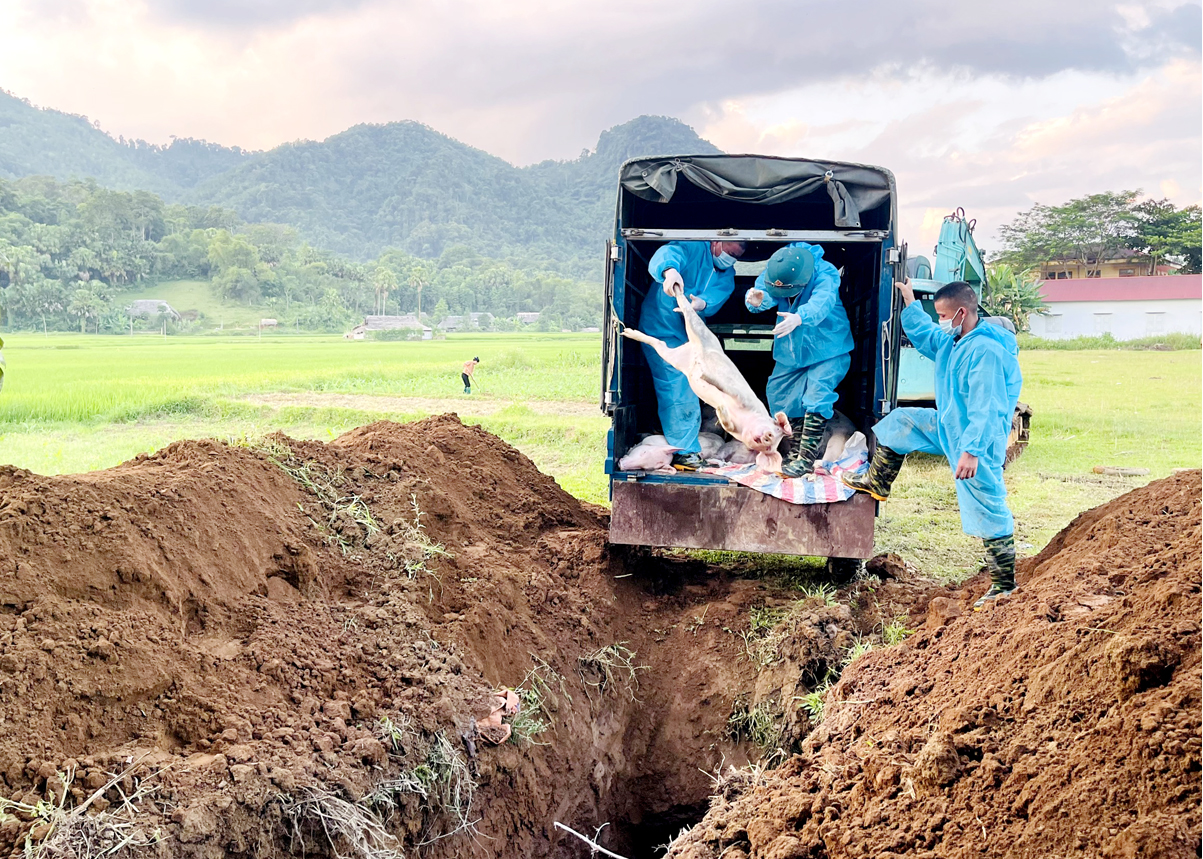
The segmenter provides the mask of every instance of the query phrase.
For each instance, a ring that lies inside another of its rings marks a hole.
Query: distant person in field
[[[475,357],[463,364],[461,376],[463,382],[465,394],[471,394],[471,383],[474,377],[474,370],[480,361],[479,357]]]
[[[903,329],[918,352],[935,363],[936,409],[897,407],[872,428],[878,443],[867,475],[842,478],[845,485],[885,501],[907,453],[915,451],[946,456],[953,472],[963,532],[983,539],[991,582],[989,590],[973,604],[980,611],[989,601],[1011,594],[1015,589],[1014,521],[1006,502],[1003,467],[1012,421],[1022,384],[1015,334],[978,316],[978,297],[967,283],[959,281],[945,285],[935,294],[936,324],[916,299],[909,280],[895,284],[906,306],[901,315]]]

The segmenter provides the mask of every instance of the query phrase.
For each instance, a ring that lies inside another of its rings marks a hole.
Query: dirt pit
[[[909,575],[808,597],[786,586],[665,554],[614,551],[607,545],[605,512],[571,498],[512,447],[450,415],[408,424],[376,423],[324,444],[274,437],[253,448],[184,441],[104,472],[49,478],[9,468],[0,473],[0,853],[94,856],[107,849],[167,856],[584,856],[589,850],[553,825],[560,821],[597,839],[632,858],[650,855],[704,815],[716,773],[801,741],[811,722],[796,700],[840,665],[852,644],[940,589]],[[502,688],[516,690],[522,709],[490,717]]]
[[[664,854],[696,856],[1025,855],[1150,855],[1153,843],[1198,844],[1198,827],[1182,810],[1198,802],[1199,474],[1158,483],[1084,516],[1023,570],[1023,593],[983,616],[964,611],[974,591],[954,592],[926,581],[897,559],[877,559],[870,577],[837,590],[690,558],[607,546],[605,511],[577,502],[510,446],[450,415],[410,424],[374,423],[325,444],[274,437],[253,448],[186,441],[104,472],[52,478],[4,468],[0,478],[0,854],[213,856],[587,857],[589,849],[554,825],[558,821],[633,859]],[[874,643],[918,629],[905,643],[851,659]],[[977,842],[978,817],[993,837]]]
[[[982,581],[960,593],[932,600],[924,627],[902,645],[871,652],[851,666],[827,696],[822,724],[804,740],[801,751],[774,772],[741,773],[717,797],[703,822],[675,844],[669,855],[680,859],[830,857],[1196,857],[1200,855],[1200,472],[1192,471],[1153,483],[1081,515],[1037,556],[1021,562],[1018,594],[976,615],[968,607]]]

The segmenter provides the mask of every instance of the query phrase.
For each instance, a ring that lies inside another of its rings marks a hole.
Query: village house
[[[362,324],[358,325],[343,336],[347,339],[362,340],[369,332],[397,330],[410,330],[414,339],[430,340],[434,337],[432,328],[421,323],[414,314],[395,316],[365,316]]]
[[[165,300],[139,299],[132,302],[126,309],[127,316],[131,318],[139,318],[148,319],[164,317],[177,321],[181,318],[180,314],[171,307]]]
[[[1040,277],[1045,280],[1158,276],[1170,275],[1175,271],[1174,266],[1165,264],[1157,265],[1154,271],[1152,257],[1130,249],[1118,249],[1108,253],[1100,260],[1098,255],[1087,254],[1084,258],[1061,258],[1042,263],[1039,267]]]
[[[1043,282],[1040,289],[1049,310],[1047,315],[1033,314],[1029,320],[1032,335],[1048,339],[1070,339],[1076,337],[1109,334],[1117,340],[1129,340],[1173,333],[1203,335],[1203,275],[1192,275],[1061,279]]]

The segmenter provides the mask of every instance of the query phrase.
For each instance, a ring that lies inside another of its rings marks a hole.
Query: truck
[[[648,274],[648,261],[659,247],[671,241],[745,241],[747,250],[736,264],[734,296],[707,322],[730,358],[762,399],[772,366],[774,314],[753,315],[741,299],[774,251],[797,240],[823,246],[826,259],[842,271],[840,293],[856,341],[849,370],[839,389],[838,409],[864,432],[896,405],[901,345],[900,300],[892,283],[907,271],[906,248],[898,242],[896,185],[892,173],[884,168],[852,163],[744,155],[703,155],[632,159],[621,166],[613,233],[606,243],[601,408],[610,419],[605,467],[610,481],[611,516],[610,539],[615,544],[778,553],[826,557],[833,577],[844,577],[872,553],[877,502],[863,493],[836,504],[794,505],[711,474],[623,472],[619,460],[645,435],[658,432],[656,396],[642,350],[621,336],[623,326],[637,327],[640,304],[650,289],[660,288]]]

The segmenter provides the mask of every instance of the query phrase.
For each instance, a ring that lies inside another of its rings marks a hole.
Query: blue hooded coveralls
[[[791,419],[803,418],[808,413],[817,413],[828,419],[832,418],[837,397],[836,388],[848,372],[853,344],[848,318],[839,296],[840,277],[836,267],[823,259],[824,248],[799,241],[788,246],[809,249],[815,258],[815,268],[809,284],[793,299],[777,299],[765,289],[764,272],[756,279],[755,288],[766,292],[759,308],[744,301],[750,312],[761,312],[778,309],[782,312],[796,312],[802,323],[786,336],[775,339],[773,352],[776,365],[768,381],[766,391],[771,413],[782,411]]]
[[[685,296],[696,296],[707,302],[700,314],[704,319],[718,312],[734,290],[734,273],[732,269],[722,271],[715,268],[709,242],[672,242],[659,248],[649,262],[649,272],[656,284],[651,287],[641,306],[638,330],[664,341],[670,348],[682,345],[688,340],[683,315],[675,311],[676,299],[665,294],[662,286],[666,269],[676,269],[683,279]],[[662,359],[650,345],[642,344],[656,392],[659,418],[667,443],[685,453],[700,453],[698,437],[701,423],[700,402],[685,376]]]
[[[987,540],[1014,534],[1014,520],[1006,504],[1003,467],[1009,434],[1022,383],[1015,335],[982,319],[968,334],[955,338],[938,327],[917,300],[904,309],[900,317],[905,332],[919,353],[935,362],[936,409],[903,407],[891,411],[873,429],[879,442],[899,453],[920,452],[945,455],[955,475],[956,464],[964,451],[979,458],[974,478],[954,480],[964,533]]]

